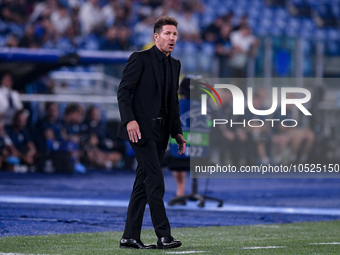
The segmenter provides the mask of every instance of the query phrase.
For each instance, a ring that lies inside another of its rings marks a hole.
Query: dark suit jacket
[[[123,72],[122,79],[118,89],[117,96],[121,119],[121,123],[118,132],[118,137],[128,140],[129,139],[126,127],[127,123],[135,119],[139,125],[141,132],[141,140],[137,143],[142,144],[150,138],[155,124],[155,119],[159,114],[161,103],[161,79],[159,71],[158,60],[155,52],[152,47],[151,49],[134,53],[130,56]],[[178,99],[179,76],[181,66],[180,61],[171,57],[172,75],[172,82],[170,90],[170,101],[168,107],[168,123],[167,130],[168,134],[163,148],[165,148],[170,134],[173,138],[178,134],[182,134],[180,119]]]

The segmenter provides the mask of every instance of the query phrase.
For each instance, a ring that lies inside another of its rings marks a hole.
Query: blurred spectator
[[[230,65],[232,69],[232,77],[241,78],[246,77],[246,67],[248,62],[248,58],[250,57],[254,58],[256,54],[257,43],[257,39],[252,33],[250,27],[244,24],[239,30],[231,33],[230,38],[232,49],[232,55],[230,61]]]
[[[130,38],[130,29],[127,27],[122,27],[112,26],[107,30],[105,38],[100,48],[103,50],[115,50],[124,51],[131,50],[132,45],[133,45]]]
[[[289,129],[289,132],[291,144],[291,157],[290,159],[291,163],[299,162],[300,163],[305,163],[308,161],[310,152],[314,143],[315,138],[315,134],[314,133],[310,128],[306,127],[301,127],[303,128],[293,128]]]
[[[178,146],[171,142],[170,143],[170,155],[169,170],[171,170],[177,186],[175,199],[181,197],[185,195],[185,188],[187,171],[191,170],[190,169],[190,157],[185,152],[182,156],[177,155]],[[182,125],[183,131],[188,133],[190,130],[190,119],[184,117],[190,112],[190,78],[186,77],[181,81],[179,91],[180,96],[179,105],[180,112],[182,121]],[[174,204],[184,205],[186,204],[185,199],[181,199]],[[169,205],[173,205],[173,204],[169,202]]]
[[[12,120],[17,110],[19,110],[23,108],[23,104],[22,103],[18,92],[12,89],[13,83],[13,79],[11,74],[10,73],[6,73],[2,76],[1,80],[0,95],[0,114],[4,119],[5,124],[8,125],[12,123]]]
[[[107,4],[104,6],[102,10],[105,21],[105,25],[106,27],[110,27],[114,25],[115,22],[116,12],[115,8],[116,10],[117,1],[115,0],[109,0]]]
[[[6,131],[12,142],[15,148],[18,152],[18,156],[20,159],[22,164],[29,166],[33,166],[34,165],[37,154],[36,148],[31,138],[30,134],[28,130],[27,125],[28,112],[25,110],[20,110],[15,113],[13,120],[13,124],[9,126],[6,126]]]
[[[224,119],[228,120],[228,123],[224,125],[219,125],[215,128],[211,130],[211,144],[213,161],[220,164],[226,164],[227,159],[231,158],[232,162],[236,167],[240,166],[244,157],[244,150],[241,148],[244,148],[246,140],[246,133],[242,125],[231,125],[231,120],[234,122],[242,122],[237,119],[237,116],[233,116],[233,108],[232,106],[233,102],[232,93],[228,90],[218,90],[220,96],[224,106],[212,107],[213,110],[212,115],[212,119]]]
[[[57,10],[53,11],[50,18],[51,20],[51,22],[57,32],[61,35],[63,35],[72,25],[72,20],[70,16],[66,7],[65,5],[59,4]]]
[[[152,15],[153,15],[154,8],[156,8],[157,7],[153,5],[151,0],[140,0],[136,9],[136,14],[138,15],[138,19],[141,20],[142,20]]]
[[[153,26],[156,20],[155,16],[151,15],[149,16],[144,18],[139,21],[134,27],[133,36],[134,34],[134,43],[137,47],[139,49],[143,48],[143,46],[151,44],[153,44],[154,40]]]
[[[248,165],[262,164],[266,164],[270,163],[270,157],[268,148],[271,142],[271,128],[269,122],[265,121],[266,116],[261,116],[254,114],[247,108],[245,116],[247,121],[252,120],[262,120],[264,124],[261,126],[261,121],[252,121],[252,126],[259,126],[257,127],[253,127],[247,126],[246,131],[247,129],[247,144],[246,148],[247,154],[247,161]],[[265,101],[262,96],[260,91],[263,91],[263,89],[260,89],[254,93],[252,101],[253,107],[258,110],[262,110],[269,109],[264,106]]]
[[[118,40],[118,29],[116,26],[112,26],[108,28],[105,34],[105,36],[102,43],[100,47],[101,50],[113,50],[117,48]]]
[[[280,124],[277,124],[274,129],[275,133],[273,137],[273,145],[275,149],[275,155],[274,159],[275,163],[306,163],[309,158],[309,155],[315,140],[315,135],[313,131],[308,127],[299,126],[297,127],[285,127]],[[281,121],[284,119],[298,119],[295,114],[293,104],[286,104],[286,115],[284,116],[281,115],[281,109],[278,109],[275,113],[274,119],[278,119]],[[288,98],[293,98],[297,95],[291,94]]]
[[[101,111],[98,106],[92,105],[87,109],[85,119],[83,123],[82,133],[86,138],[84,139],[88,140],[88,139],[91,134],[95,134],[98,138],[99,139],[101,144],[103,144],[106,137],[106,123],[103,118],[102,115]]]
[[[244,159],[245,153],[244,149],[246,140],[247,138],[246,133],[242,125],[231,125],[231,120],[234,122],[243,122],[233,115],[233,98],[231,92],[228,90],[221,90],[223,89],[217,91],[218,92],[224,105],[216,107],[210,100],[212,111],[212,119],[224,119],[228,120],[228,123],[224,125],[217,125],[216,128],[213,128],[210,135],[211,139],[211,145],[210,145],[212,153],[211,153],[213,162],[221,164],[228,164],[227,160],[231,159],[232,163],[237,167],[239,167]]]
[[[200,31],[199,22],[197,17],[194,12],[193,8],[191,4],[185,2],[184,4],[183,2],[183,8],[182,13],[178,16],[177,21],[178,19],[178,29],[179,35],[181,38],[181,40],[188,41],[198,42],[200,39]]]
[[[216,42],[219,38],[220,34],[220,30],[223,25],[228,24],[223,21],[223,16],[218,16],[213,22],[207,26],[203,33],[203,39],[207,41]]]
[[[11,6],[9,2],[1,2],[0,4],[0,8],[1,12],[0,13],[0,17],[2,21],[13,22],[15,22],[16,19],[13,13]]]
[[[181,11],[182,5],[180,0],[173,0],[171,1],[163,1],[161,5],[155,8],[154,12],[154,16],[156,17],[167,16],[177,17],[179,12]]]
[[[9,0],[5,0],[0,2],[0,16],[1,20],[5,21],[14,22],[19,25],[24,25],[27,19],[28,14],[32,11],[29,4],[29,1],[21,0],[13,1]]]
[[[230,34],[232,30],[232,28],[230,24],[226,23],[220,26],[219,36],[215,46],[215,53],[218,59],[219,63],[219,77],[230,77],[230,69],[229,65],[230,57],[232,53],[232,48],[230,38]],[[213,33],[211,36],[215,36]]]
[[[86,35],[90,33],[101,31],[103,30],[105,22],[105,19],[101,8],[98,0],[88,0],[83,4],[81,6],[79,12],[79,18],[81,29],[81,31],[82,35]]]
[[[24,34],[22,38],[20,39],[19,43],[19,47],[23,47],[28,48],[34,47],[34,46],[37,42],[35,35],[35,29],[34,25],[30,24],[26,25]]]
[[[62,141],[66,136],[65,130],[61,121],[59,118],[59,109],[57,103],[51,102],[49,102],[45,104],[45,113],[44,117],[37,122],[36,127],[37,131],[42,138],[42,141],[39,141],[39,149],[43,152],[45,149],[48,141],[53,141],[55,140]]]
[[[89,167],[99,168],[110,169],[118,164],[122,158],[122,153],[115,150],[115,145],[113,141],[107,137],[106,124],[103,120],[100,109],[95,106],[90,106],[87,111],[85,120],[82,126],[82,147],[84,151],[84,160]]]
[[[20,163],[20,159],[16,156],[16,151],[11,140],[7,134],[4,127],[4,122],[0,118],[0,170],[11,170],[12,166]]]
[[[69,104],[65,110],[64,117],[62,122],[66,132],[66,142],[62,145],[67,147],[64,150],[71,152],[72,160],[74,163],[74,170],[79,173],[85,173],[86,169],[84,165],[80,162],[81,155],[80,146],[81,131],[81,126],[83,118],[83,109],[80,105],[76,104]]]
[[[73,141],[78,144],[80,140],[81,130],[81,126],[83,119],[83,109],[79,104],[73,103],[67,106],[64,113],[63,124],[64,127],[67,135],[66,139]]]
[[[130,18],[132,10],[130,9],[132,8],[131,3],[130,1],[124,1],[124,2],[117,5],[116,4],[115,13],[115,18],[114,25],[118,26],[119,27],[128,27],[130,24]]]
[[[77,26],[73,26],[75,25],[72,26],[68,28],[63,36],[60,36],[57,42],[57,48],[67,52],[73,52],[78,48],[80,43],[80,39],[78,35],[78,30]]]
[[[11,34],[7,36],[5,47],[18,47],[19,45],[19,41],[17,37],[18,36],[13,35],[15,34]]]
[[[42,45],[42,47],[49,48],[56,48],[57,34],[55,29],[50,20],[49,16],[43,16],[43,17],[36,27],[36,35],[40,45]]]
[[[44,17],[50,17],[51,13],[56,10],[57,10],[58,5],[58,1],[56,0],[49,0],[45,1],[41,1],[36,3],[34,7],[33,11],[30,16],[28,22],[28,24],[33,24],[35,23]]]
[[[248,21],[248,15],[244,14],[240,19],[238,24],[233,27],[233,31],[235,31],[239,30],[243,27],[245,26],[249,26]]]
[[[126,26],[121,26],[123,27],[119,27],[118,31],[117,40],[116,50],[126,51],[131,50],[133,46],[130,37],[131,33],[130,28]]]

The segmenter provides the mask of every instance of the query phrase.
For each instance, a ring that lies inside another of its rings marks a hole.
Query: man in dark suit
[[[165,249],[179,247],[182,243],[171,236],[170,225],[166,213],[163,200],[165,190],[164,185],[164,180],[161,168],[161,161],[168,143],[170,134],[178,142],[178,154],[184,154],[186,140],[182,137],[178,100],[178,92],[180,68],[180,62],[169,55],[174,49],[177,39],[177,21],[170,17],[160,17],[154,25],[154,35],[155,45],[148,50],[132,53],[125,67],[117,95],[121,119],[121,124],[118,131],[118,137],[129,140],[138,162],[135,181],[129,204],[124,234],[120,241],[120,248]],[[144,245],[140,239],[144,211],[147,202],[149,204],[153,225],[158,238],[157,245]]]

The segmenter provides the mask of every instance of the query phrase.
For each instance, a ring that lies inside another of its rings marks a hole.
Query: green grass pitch
[[[109,254],[211,254],[310,254],[340,254],[340,221],[329,221],[325,222],[315,222],[286,224],[264,225],[240,226],[214,227],[184,228],[172,229],[173,236],[182,241],[183,245],[180,248],[168,250],[142,250],[122,249],[118,248],[122,232],[85,233],[56,235],[32,236],[20,236],[0,238],[0,254],[65,254],[69,255],[77,254],[81,255],[92,254],[104,255]],[[156,238],[153,230],[142,230],[142,239],[144,243],[156,243]]]

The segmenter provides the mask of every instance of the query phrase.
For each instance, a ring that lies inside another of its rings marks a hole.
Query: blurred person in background
[[[102,31],[105,26],[105,17],[103,14],[102,9],[100,5],[98,0],[88,0],[83,4],[81,6],[79,12],[79,17],[78,17],[80,22],[81,30],[82,35],[86,35],[92,33],[94,33],[98,31]]]
[[[17,154],[21,161],[21,163],[29,167],[33,167],[37,156],[37,151],[32,139],[29,131],[27,125],[28,111],[23,109],[16,112],[13,118],[12,125],[6,126],[6,132],[10,138],[14,146],[17,151]]]
[[[59,111],[58,104],[54,102],[49,102],[45,104],[45,114],[43,118],[39,119],[36,125],[37,133],[38,131],[39,135],[42,139],[39,143],[39,151],[44,152],[45,152],[46,147],[50,141],[51,142],[52,142],[56,140],[59,141],[63,141],[66,136],[65,130],[63,125],[59,117]]]
[[[51,17],[46,15],[41,18],[41,20],[37,23],[36,30],[36,35],[40,45],[43,47],[48,48],[56,48],[56,43],[58,38],[58,34],[55,29],[51,22],[50,18]]]
[[[115,50],[124,51],[132,50],[134,48],[130,37],[131,33],[130,28],[127,26],[122,26],[118,28],[118,30],[116,46]]]
[[[0,96],[0,117],[2,116],[4,119],[5,124],[7,125],[11,124],[14,116],[17,111],[23,109],[23,105],[18,92],[12,89],[13,85],[13,78],[11,74],[7,72],[5,73],[4,73],[1,79]]]
[[[274,127],[275,134],[272,139],[274,149],[276,149],[274,156],[274,162],[278,164],[281,163],[305,163],[309,160],[309,155],[315,140],[315,135],[313,131],[310,127],[306,126],[290,127],[285,127],[280,124],[276,124]],[[301,112],[294,112],[295,109],[293,104],[286,104],[286,115],[284,116],[281,115],[281,108],[277,109],[274,114],[274,119],[278,119],[281,121],[284,119],[299,119],[295,117]],[[291,94],[286,98],[294,98],[297,96],[295,94]]]
[[[100,49],[105,50],[121,51],[125,51],[132,50],[134,47],[130,36],[131,32],[129,27],[123,26],[122,27],[114,25],[107,30],[105,37],[101,44]]]
[[[65,129],[66,134],[66,138],[63,138],[67,141],[61,145],[66,148],[60,148],[63,150],[71,152],[74,165],[74,170],[79,173],[86,173],[86,168],[80,161],[81,156],[80,143],[82,129],[83,113],[83,108],[79,104],[73,103],[67,106],[64,113],[64,117],[62,121],[63,126]]]
[[[27,24],[25,28],[24,34],[19,41],[19,47],[21,47],[30,48],[36,44],[37,44],[37,41],[35,33],[35,29],[34,25],[30,24]]]
[[[117,150],[118,144],[116,143],[108,137],[107,132],[106,125],[107,123],[103,120],[101,110],[96,106],[92,104],[87,110],[85,119],[82,126],[82,136],[81,140],[82,146],[82,150],[84,150],[84,162],[91,167],[103,169],[111,169],[118,165],[123,156],[121,152]]]
[[[83,122],[83,109],[79,104],[75,103],[70,103],[72,104],[68,104],[65,110],[63,120],[62,122],[66,132],[67,139],[79,143],[80,139],[82,120]]]
[[[230,35],[232,30],[231,24],[225,23],[220,27],[219,31],[218,38],[215,45],[215,53],[218,59],[219,67],[219,77],[230,77],[231,72],[230,69],[229,63],[232,52],[232,47],[230,39]],[[212,32],[211,36],[216,36]]]
[[[3,121],[0,117],[0,170],[12,170],[13,166],[13,165],[18,164],[20,163],[20,159],[17,157],[17,153],[10,138],[7,134],[5,130],[5,126]]]
[[[154,8],[154,16],[157,17],[166,16],[170,16],[174,17],[178,15],[178,13],[180,13],[182,9],[182,4],[180,0],[174,0],[170,1],[163,1],[162,4]]]
[[[232,48],[232,54],[230,60],[230,64],[232,73],[232,77],[239,78],[246,78],[246,68],[248,63],[248,59],[256,57],[258,43],[256,37],[252,33],[251,28],[247,25],[242,25],[239,30],[235,31],[230,34],[230,40]]]
[[[215,42],[219,39],[220,35],[221,28],[226,25],[231,26],[232,24],[232,20],[234,15],[231,11],[230,13],[220,16],[216,17],[211,24],[208,25],[203,32],[203,38],[206,40],[208,40],[208,38],[213,38],[209,40],[211,41],[215,41]]]
[[[14,47],[14,48],[19,46],[19,41],[17,36],[13,34],[11,34],[7,36],[6,41],[5,47]]]
[[[116,16],[116,10],[118,2],[117,0],[109,0],[106,5],[103,6],[102,11],[105,21],[105,25],[106,27],[110,27],[114,25]]]
[[[131,25],[131,15],[133,10],[132,9],[132,2],[130,1],[125,1],[118,4],[116,5],[115,12],[115,18],[114,25],[119,26],[126,27],[130,27]]]
[[[237,167],[241,165],[245,153],[243,149],[247,138],[246,133],[242,125],[231,125],[231,120],[234,122],[239,122],[238,117],[233,115],[233,98],[231,92],[228,90],[218,90],[222,100],[223,104],[222,106],[215,107],[215,105],[211,104],[212,114],[212,119],[224,119],[228,120],[228,124],[218,125],[217,124],[216,128],[211,130],[210,140],[212,151],[212,161],[219,164],[229,164],[228,160],[231,159],[232,163]]]
[[[251,125],[255,127],[246,126],[247,135],[246,148],[247,154],[246,152],[247,165],[266,164],[270,163],[270,157],[269,153],[270,149],[269,147],[271,142],[271,131],[270,122],[265,121],[266,117],[254,114],[247,108],[246,110],[245,117],[246,121],[254,119],[261,120],[265,123],[262,127],[260,121],[252,121]],[[262,110],[269,109],[264,106],[265,101],[260,91],[260,89],[254,93],[252,101],[253,107],[258,110]]]
[[[249,26],[248,19],[248,15],[244,14],[240,19],[237,25],[234,26],[232,30],[234,31],[238,31],[239,30],[244,26]]]
[[[21,26],[22,26],[26,23],[28,16],[28,14],[32,11],[31,9],[31,5],[30,1],[20,0],[15,1],[9,0],[2,0],[4,1],[0,1],[0,17],[2,21],[6,21],[13,22]]]
[[[160,1],[146,0],[140,0],[135,7],[136,11],[136,15],[138,20],[142,20],[147,17],[152,16],[155,8],[161,4]]]
[[[27,23],[30,24],[35,24],[35,23],[40,21],[43,17],[50,17],[51,13],[58,9],[58,1],[56,0],[48,0],[46,1],[37,1],[34,6],[33,10],[29,18]]]
[[[181,197],[185,195],[185,188],[187,171],[191,170],[190,169],[190,159],[189,155],[184,154],[180,155],[177,154],[177,147],[175,142],[171,141],[170,144],[170,153],[169,166],[169,170],[171,170],[177,186],[175,199],[177,197]],[[185,77],[181,82],[179,90],[180,98],[179,103],[179,107],[181,116],[182,126],[183,131],[190,131],[190,119],[182,119],[185,113],[187,116],[189,111],[190,114],[190,78]],[[180,205],[185,205],[186,203],[185,198],[173,204],[169,203],[170,206],[175,204]]]
[[[58,6],[57,10],[55,10],[52,12],[50,17],[52,25],[53,25],[59,35],[61,35],[65,34],[68,29],[72,26],[72,20],[70,16],[66,7],[66,6],[63,5],[59,3]]]
[[[117,46],[118,36],[118,27],[116,26],[110,26],[105,33],[104,37],[101,43],[100,49],[103,50],[115,50]]]
[[[178,30],[181,36],[181,40],[184,41],[197,42],[197,44],[200,40],[200,30],[198,18],[196,17],[192,4],[189,2],[184,2],[183,4],[182,11],[179,15],[177,19],[178,19],[179,25]]]
[[[155,23],[156,19],[154,15],[150,15],[150,16],[142,18],[134,27],[134,32],[133,30],[134,38],[134,43],[137,47],[138,49],[142,49],[142,48],[146,49],[152,47],[153,43],[154,43],[153,38],[152,28],[154,23]]]

